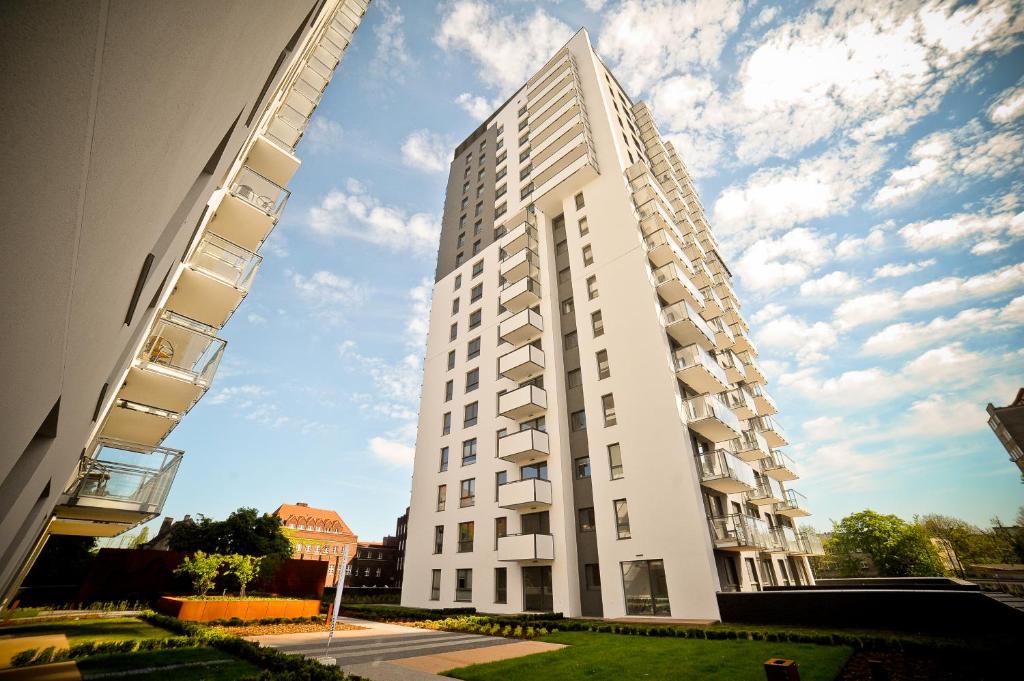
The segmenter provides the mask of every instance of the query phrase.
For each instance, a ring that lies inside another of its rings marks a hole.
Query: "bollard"
[[[764,663],[767,681],[801,681],[796,662],[792,660],[777,658],[772,658]]]

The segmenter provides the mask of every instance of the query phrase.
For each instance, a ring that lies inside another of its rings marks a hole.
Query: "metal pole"
[[[336,592],[330,625],[328,638],[326,643],[324,655],[318,660],[323,664],[332,666],[336,666],[336,659],[328,656],[329,648],[333,638],[338,618],[344,585],[346,569],[349,555],[349,545],[344,545],[340,563],[337,574],[340,574],[336,588]]]

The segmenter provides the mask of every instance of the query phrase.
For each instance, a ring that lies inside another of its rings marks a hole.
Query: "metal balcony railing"
[[[697,465],[701,482],[712,488],[728,493],[753,490],[758,486],[751,466],[736,457],[732,453],[722,449],[717,449],[696,455]]]
[[[100,439],[93,456],[80,461],[78,474],[66,491],[68,505],[89,505],[95,501],[120,503],[129,510],[149,515],[156,515],[160,513],[181,462],[183,451],[160,447],[153,447],[109,439]]]
[[[673,351],[673,368],[677,372],[692,368],[704,368],[714,379],[726,386],[729,382],[723,369],[708,352],[698,345],[692,344]]]
[[[161,318],[155,323],[150,336],[139,353],[136,362],[137,367],[209,387],[213,380],[227,342],[215,337],[212,327],[167,310]]]
[[[255,207],[268,215],[276,218],[280,216],[290,196],[290,192],[286,189],[247,166],[243,166],[236,175],[229,188],[231,194]]]
[[[257,270],[262,260],[261,256],[208,231],[202,238],[190,260],[190,264],[214,278],[243,291],[248,291]]]
[[[736,433],[741,431],[740,421],[731,410],[717,397],[713,395],[700,395],[683,401],[683,411],[692,428],[694,423],[706,420],[714,420],[720,422]]]
[[[770,534],[767,525],[763,520],[742,514],[732,514],[724,516],[708,516],[708,521],[711,534],[716,546],[723,548],[753,548],[764,549],[770,545]]]

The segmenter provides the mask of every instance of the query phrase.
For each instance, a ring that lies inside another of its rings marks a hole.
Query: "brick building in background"
[[[317,560],[329,562],[325,585],[329,587],[336,586],[344,546],[349,545],[349,561],[354,560],[357,550],[358,538],[349,528],[336,511],[311,507],[306,503],[301,502],[294,504],[282,504],[273,513],[282,518],[285,533],[293,544],[293,558],[300,560]]]
[[[397,519],[395,536],[386,536],[379,542],[359,542],[352,568],[346,581],[346,587],[360,588],[381,587],[395,588],[401,586],[402,569],[404,561],[404,552],[408,518],[408,507],[405,513]]]

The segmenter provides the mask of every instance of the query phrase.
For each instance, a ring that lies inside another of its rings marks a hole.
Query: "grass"
[[[136,639],[162,639],[174,636],[171,632],[151,625],[135,618],[107,618],[73,619],[44,622],[22,625],[0,626],[0,635],[26,636],[30,635],[65,634],[71,646],[89,641],[103,642]]]
[[[96,674],[126,671],[150,667],[163,667],[198,662],[227,660],[219,664],[161,670],[157,670],[146,674],[132,674],[129,678],[133,681],[157,681],[163,679],[172,678],[176,681],[225,681],[259,673],[259,669],[253,665],[211,648],[187,648],[116,655],[102,655],[86,658],[77,662],[77,666],[85,680]]]
[[[758,641],[655,638],[585,632],[560,632],[537,639],[572,646],[563,650],[461,668],[443,673],[467,681],[532,681],[539,678],[556,678],[562,681],[585,679],[589,681],[619,681],[623,679],[646,679],[651,681],[685,679],[733,681],[764,681],[764,661],[774,657],[797,660],[802,681],[833,681],[853,651],[850,647]]]

